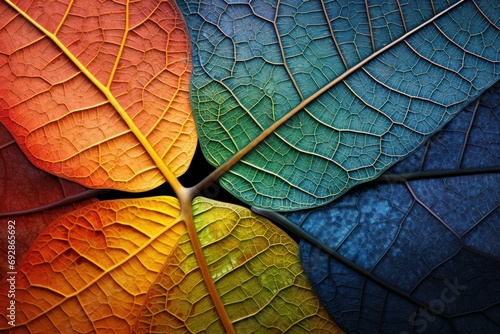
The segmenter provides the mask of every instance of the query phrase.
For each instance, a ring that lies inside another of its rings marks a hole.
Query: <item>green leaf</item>
[[[450,4],[443,1],[436,4],[378,2],[367,4],[343,1],[260,1],[228,3],[221,0],[178,0],[186,19],[193,44],[192,100],[202,149],[207,159],[216,167],[228,162],[231,168],[220,180],[221,184],[241,200],[258,207],[279,210],[291,210],[316,206],[330,202],[355,185],[375,178],[396,162],[410,153],[444,125],[465,106],[500,78],[498,64],[500,45],[498,30],[499,9],[487,1],[456,1]],[[248,145],[257,146],[242,158],[241,151]]]

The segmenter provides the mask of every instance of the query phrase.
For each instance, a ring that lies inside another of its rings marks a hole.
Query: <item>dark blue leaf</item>
[[[289,213],[285,216],[308,233],[312,243],[301,241],[301,257],[304,268],[322,301],[336,322],[351,333],[500,333],[500,173],[493,173],[500,165],[500,84],[494,90],[490,90],[480,99],[469,106],[423,147],[385,173],[379,180],[357,187],[332,204],[312,210]]]

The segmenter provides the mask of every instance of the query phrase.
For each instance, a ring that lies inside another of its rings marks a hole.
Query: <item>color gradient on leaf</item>
[[[102,332],[129,333],[150,287],[178,239],[185,230],[185,225],[179,222],[179,205],[176,199],[168,197],[158,197],[149,199],[108,201],[95,203],[66,215],[55,221],[39,236],[19,266],[16,278],[16,326],[14,330],[22,331],[52,333],[75,333]],[[2,281],[0,305],[8,305],[7,291],[9,287],[7,281]],[[3,331],[11,327],[2,311],[0,325]]]
[[[340,329],[331,321],[313,293],[303,273],[298,257],[298,249],[296,244],[290,237],[266,220],[255,215],[247,209],[202,198],[196,198],[193,202],[193,211],[196,227],[206,261],[222,302],[236,332],[243,333],[341,333]],[[168,258],[164,267],[150,291],[137,326],[133,331],[140,333],[170,333],[179,332],[202,333],[223,333],[224,329],[220,322],[212,300],[208,294],[195,258],[189,236],[185,233]]]
[[[219,0],[178,0],[179,5],[186,18],[193,46],[192,101],[202,149],[206,158],[215,166],[223,166],[226,172],[221,178],[221,184],[233,194],[247,203],[262,208],[286,211],[312,207],[330,202],[355,185],[373,179],[419,146],[471,101],[500,78],[499,8],[491,1],[441,1],[435,4],[414,0],[405,2],[391,1],[339,1],[301,0],[234,2]],[[248,148],[249,152],[241,158],[241,152]]]
[[[165,182],[164,168],[179,176],[187,169],[195,150],[197,140],[189,104],[188,89],[190,73],[190,48],[184,22],[175,4],[170,1],[144,1],[125,3],[76,0],[69,3],[53,2],[48,7],[33,1],[28,7],[20,3],[18,7],[9,1],[0,3],[0,117],[30,160],[39,168],[90,187],[109,188],[131,191],[149,190]]]
[[[497,149],[500,136],[500,84],[496,84],[454,118],[424,146],[381,176],[386,182],[377,180],[358,187],[331,204],[311,210],[287,213],[288,219],[309,233],[316,242],[300,242],[302,264],[320,299],[336,322],[345,330],[352,333],[373,333],[375,327],[379,333],[498,333],[500,329],[500,293],[500,232],[498,225],[500,218],[500,155]],[[408,178],[419,172],[420,178]],[[439,173],[454,171],[453,175]]]
[[[202,188],[232,168],[222,179],[224,185],[238,192],[242,199],[264,207],[286,210],[325,204],[358,182],[369,180],[418,146],[498,77],[498,7],[486,1],[460,0],[419,6],[412,0],[405,4],[376,0],[360,6],[357,2],[325,1],[240,2],[216,0],[180,1],[195,45],[196,63],[193,95],[205,151],[215,165],[230,163],[191,188],[184,188],[176,177],[188,166],[196,138],[187,103],[189,51],[182,19],[172,2],[132,2],[31,2],[29,7],[6,0],[0,6],[0,117],[36,165],[89,185],[137,191],[153,187],[167,179],[179,200],[166,197],[96,203],[60,218],[39,237],[23,261],[16,277],[17,326],[12,332],[225,332],[341,332],[318,302],[302,272],[296,246],[284,232],[245,209],[201,199],[192,199]],[[426,266],[431,262],[437,269],[425,278],[442,278],[450,272],[473,276],[467,281],[483,294],[490,282],[478,282],[474,265],[490,268],[496,259],[476,260],[477,246],[496,247],[496,240],[479,241],[448,262],[437,262],[431,247],[418,248]],[[438,229],[454,234],[437,212],[457,197],[421,205],[423,195],[409,189],[415,207],[419,204],[442,224],[423,230],[419,224],[410,232],[429,234],[430,243],[440,242]],[[393,295],[367,285],[369,297],[362,300],[347,293],[340,303],[349,305],[342,315],[353,316],[350,306],[361,300],[371,311],[383,303],[392,309],[406,306],[391,299]],[[354,253],[354,259],[372,260],[381,246],[387,246],[387,231],[379,229],[385,220],[367,228],[377,242],[376,251]],[[365,289],[353,272],[341,271],[334,275],[341,292]],[[414,258],[393,256],[395,265],[384,272],[385,287],[400,273],[399,260],[412,276]],[[367,192],[369,205],[361,212],[369,217],[382,217],[384,201],[373,203],[373,192]],[[330,283],[329,262],[313,262],[306,258],[305,265],[318,265],[320,279]],[[386,317],[379,328],[393,330],[402,317]],[[415,289],[414,301],[433,290],[424,278],[425,286]],[[6,281],[0,289],[0,305],[8,304]],[[470,182],[458,190],[464,194],[482,182]],[[446,249],[454,247],[457,241],[447,235]],[[459,311],[469,312],[471,305],[464,300]],[[10,329],[4,314],[0,319],[3,329]],[[486,272],[496,282],[497,272]]]

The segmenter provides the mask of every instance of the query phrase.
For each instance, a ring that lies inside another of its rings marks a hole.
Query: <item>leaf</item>
[[[0,233],[0,240],[8,240],[8,230],[7,225],[9,220],[17,220],[16,247],[16,255],[20,260],[41,231],[51,222],[61,215],[93,202],[93,197],[97,195],[96,191],[89,190],[77,184],[61,179],[35,168],[23,155],[5,128],[0,123],[0,196],[2,200],[0,204],[0,218],[2,218],[2,226]],[[7,261],[1,261],[0,266],[0,274],[2,278],[6,275],[8,266]],[[8,255],[7,243],[2,243],[1,250],[2,256],[6,259]]]
[[[151,189],[166,181],[159,169],[168,168],[177,176],[187,169],[195,150],[197,139],[188,100],[188,84],[190,75],[189,46],[185,26],[178,10],[171,2],[149,1],[129,3],[74,1],[67,3],[57,1],[43,7],[32,2],[29,6],[5,1],[0,4],[0,55],[0,118],[30,160],[39,168],[89,187],[141,191]]]
[[[485,94],[454,119],[424,147],[396,165],[379,180],[356,188],[332,204],[312,210],[286,214],[287,218],[310,234],[312,243],[301,242],[301,259],[305,270],[321,300],[337,323],[348,332],[369,333],[376,331],[382,333],[469,333],[473,332],[494,333],[500,331],[500,255],[498,222],[500,218],[500,175],[498,171],[500,156],[496,149],[500,136],[500,86],[496,84],[496,89]]]
[[[235,306],[222,303],[195,228],[191,202],[198,191],[183,187],[176,178],[189,164],[196,138],[190,110],[185,100],[189,68],[189,49],[182,20],[173,2],[152,3],[145,1],[124,6],[109,2],[94,4],[71,2],[66,5],[51,2],[48,6],[32,3],[27,9],[8,0],[1,5],[0,33],[6,42],[0,45],[3,57],[0,69],[2,78],[0,116],[26,154],[39,167],[90,186],[139,191],[153,187],[167,179],[180,201],[148,199],[101,202],[73,212],[57,220],[42,233],[24,257],[17,273],[12,271],[3,283],[0,303],[17,306],[16,312],[2,315],[2,327],[17,332],[130,332],[147,292],[180,233],[186,230],[202,280],[198,282],[206,286],[206,300],[211,300],[224,331],[234,333],[233,325],[226,310]],[[274,228],[279,237],[271,242],[270,250],[280,249],[282,259],[273,259],[269,271],[279,268],[278,273],[283,274],[290,270],[295,281],[281,287],[278,279],[263,282],[263,289],[280,288],[254,318],[261,322],[259,331],[273,326],[276,319],[268,317],[270,308],[279,306],[282,318],[276,326],[288,326],[294,331],[331,329],[340,332],[320,305],[300,269],[297,245],[291,246],[288,236]],[[234,321],[252,322],[253,316],[241,312]],[[265,264],[269,253],[254,262]]]
[[[16,281],[16,328],[36,332],[45,331],[67,333],[71,332],[110,331],[120,333],[135,332],[166,332],[184,325],[191,331],[200,332],[205,325],[210,333],[224,332],[213,303],[221,302],[238,333],[272,331],[341,333],[320,305],[304,275],[299,261],[297,243],[268,221],[252,214],[248,209],[198,198],[193,203],[195,220],[203,250],[220,297],[220,301],[213,301],[205,286],[183,221],[179,218],[180,210],[178,201],[170,197],[154,197],[149,199],[105,201],[91,205],[58,219],[39,237],[21,265]],[[4,281],[1,289],[0,304],[8,304],[7,292],[10,283]],[[3,314],[1,326],[5,329],[8,320]],[[160,311],[169,314],[170,319],[165,319]]]
[[[490,1],[417,2],[377,1],[368,3],[339,1],[266,1],[238,2],[185,0],[178,2],[187,22],[193,46],[192,100],[202,148],[206,159],[215,166],[221,166],[221,184],[238,198],[249,204],[265,209],[285,211],[312,207],[330,202],[355,185],[375,178],[396,162],[413,151],[483,91],[499,79],[498,56],[500,42],[498,31],[499,8]]]
[[[177,219],[179,212],[178,200],[166,197],[135,200],[107,201],[95,203],[66,215],[55,221],[39,236],[20,265],[15,280],[15,319],[16,329],[26,332],[38,332],[61,333],[114,331],[118,333],[128,333],[150,288],[168,255],[185,229],[184,224]],[[9,305],[8,291],[10,281],[3,280],[1,288],[0,305]],[[5,313],[1,314],[0,325],[4,330],[10,327]]]
[[[46,207],[69,198],[78,196],[85,197],[95,196],[98,192],[91,192],[86,188],[74,183],[55,177],[36,168],[24,157],[16,144],[6,129],[0,123],[0,170],[1,174],[0,193],[2,200],[0,204],[0,215],[9,215],[26,213],[38,207]]]
[[[208,266],[224,308],[237,333],[282,333],[286,332],[327,333],[340,333],[338,327],[330,321],[328,315],[320,305],[304,275],[298,257],[298,248],[295,242],[283,232],[266,220],[253,214],[247,209],[198,197],[193,203],[193,211],[196,227]],[[140,333],[170,333],[176,331],[192,332],[223,333],[224,329],[208,292],[197,264],[188,233],[181,237],[177,246],[172,252],[155,284],[149,292],[147,306],[143,308],[139,325],[134,331]]]

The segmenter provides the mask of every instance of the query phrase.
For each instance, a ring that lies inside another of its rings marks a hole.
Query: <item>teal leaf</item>
[[[448,1],[428,2],[415,0],[404,2],[373,1],[368,4],[351,1],[267,1],[177,0],[188,25],[193,46],[193,73],[191,85],[191,97],[203,154],[213,166],[221,166],[249,144],[258,144],[220,178],[221,184],[239,199],[260,208],[286,211],[318,206],[332,201],[354,186],[375,178],[417,148],[485,90],[499,79],[500,42],[499,27],[500,8],[492,1]],[[263,134],[265,139],[254,139]]]
[[[500,83],[493,90],[487,91],[480,99],[472,103],[420,149],[393,167],[378,179],[355,188],[336,201],[320,208],[287,213],[287,220],[308,233],[300,246],[302,264],[320,299],[336,322],[349,333],[498,333],[500,329],[500,197]]]

